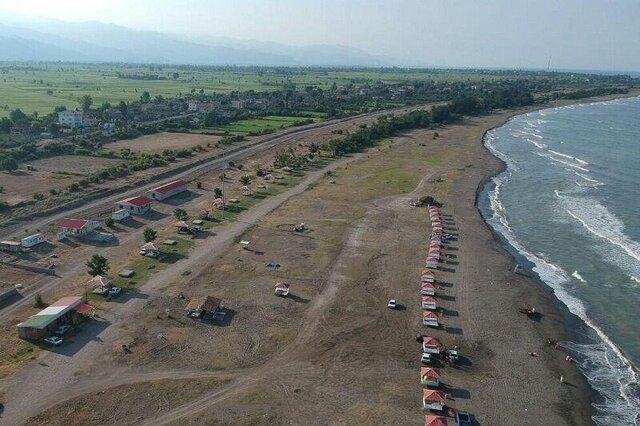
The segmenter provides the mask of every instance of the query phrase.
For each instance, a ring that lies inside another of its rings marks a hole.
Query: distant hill
[[[354,48],[327,45],[299,47],[270,43],[227,40],[189,40],[156,32],[135,30],[120,26],[92,21],[77,23],[38,18],[0,25],[0,61],[75,61],[98,62],[160,63],[169,64],[295,66],[390,66],[390,61]]]

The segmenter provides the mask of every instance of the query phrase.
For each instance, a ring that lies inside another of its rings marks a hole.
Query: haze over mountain
[[[0,24],[0,61],[67,61],[100,62],[156,63],[171,64],[301,66],[393,66],[391,59],[373,55],[355,48],[334,45],[288,46],[283,44],[211,38],[187,39],[151,31],[136,30],[117,25],[94,21],[82,22],[69,22],[40,18],[32,18]]]

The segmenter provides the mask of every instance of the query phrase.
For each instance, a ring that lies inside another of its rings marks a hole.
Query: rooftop
[[[78,219],[64,218],[57,221],[56,226],[62,228],[81,229],[86,225],[88,221],[83,219]]]
[[[178,181],[173,181],[168,183],[152,189],[152,191],[156,192],[163,193],[163,194],[171,191],[177,188],[182,187],[187,185],[187,182],[186,182],[182,180],[176,180]]]
[[[152,201],[151,199],[145,196],[137,196],[135,197],[131,197],[120,201],[119,203],[125,203],[133,205],[137,207],[142,207],[146,205],[151,203]]]

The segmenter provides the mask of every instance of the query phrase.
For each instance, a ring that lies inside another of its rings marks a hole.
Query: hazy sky
[[[336,44],[357,47],[372,53],[386,55],[405,63],[424,63],[436,66],[521,67],[545,68],[550,58],[552,68],[608,69],[640,71],[640,0],[314,0],[18,0],[0,0],[0,11],[78,21],[95,20],[136,28],[190,36],[228,37],[246,40],[272,41],[288,44]]]

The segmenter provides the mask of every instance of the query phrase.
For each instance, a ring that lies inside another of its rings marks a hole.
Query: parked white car
[[[397,305],[396,300],[394,299],[390,299],[387,305],[388,308],[391,309],[396,309]]]
[[[57,336],[53,336],[46,338],[43,340],[47,343],[57,346],[61,345],[63,342],[62,338],[61,338]]]
[[[432,358],[431,354],[427,353],[423,353],[421,356],[421,363],[424,364],[429,364],[431,363],[433,358]]]
[[[66,333],[71,327],[71,325],[65,324],[60,326],[55,330],[55,334],[60,336]]]

